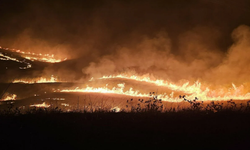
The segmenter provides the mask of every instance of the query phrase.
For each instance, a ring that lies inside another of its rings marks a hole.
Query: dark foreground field
[[[190,149],[245,149],[249,148],[250,140],[250,112],[230,111],[228,110],[215,113],[208,113],[204,111],[186,111],[159,113],[155,112],[127,113],[113,113],[109,112],[81,113],[43,112],[37,111],[33,113],[15,116],[16,115],[0,115],[0,149],[88,149],[122,149],[126,148],[135,149]]]

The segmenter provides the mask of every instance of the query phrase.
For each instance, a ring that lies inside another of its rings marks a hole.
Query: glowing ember
[[[70,105],[66,103],[61,103],[62,106],[68,107]]]
[[[50,107],[50,105],[45,103],[44,101],[42,104],[38,104],[30,105],[30,107],[35,107],[46,108]]]
[[[113,112],[120,112],[120,108],[116,106],[116,107],[111,108],[110,110]]]

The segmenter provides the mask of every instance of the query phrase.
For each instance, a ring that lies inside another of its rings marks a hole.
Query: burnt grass
[[[99,148],[120,149],[126,148],[135,149],[140,149],[144,148],[157,149],[161,148],[168,149],[185,149],[189,148],[196,149],[243,149],[249,147],[250,133],[250,112],[233,109],[222,109],[216,112],[201,110],[188,109],[179,111],[160,112],[151,110],[138,112],[121,112],[117,113],[113,112],[96,111],[91,113],[87,112],[63,112],[59,110],[52,110],[48,111],[43,109],[35,109],[24,114],[12,113],[1,113],[0,118],[0,149],[95,149]]]

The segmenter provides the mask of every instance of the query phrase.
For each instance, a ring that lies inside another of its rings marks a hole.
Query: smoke
[[[64,58],[71,57],[69,52],[70,46],[66,44],[53,44],[48,42],[47,40],[34,38],[34,36],[32,30],[28,29],[25,29],[24,31],[17,35],[14,41],[10,38],[1,39],[0,42],[5,44],[6,45],[10,46],[10,48],[15,48],[20,49],[27,52],[39,53],[48,54],[53,55],[51,54],[56,54],[56,57],[60,58]]]
[[[216,83],[248,82],[249,59],[247,58],[249,49],[249,3],[247,0],[240,0],[236,2],[201,0],[192,0],[188,1],[184,0],[176,1],[172,0],[166,1],[157,0],[153,1],[148,0],[144,1],[103,0],[79,2],[71,2],[64,0],[56,0],[51,2],[38,1],[34,2],[32,1],[18,2],[13,4],[8,1],[4,2],[5,6],[0,13],[2,19],[5,23],[0,24],[0,46],[41,53],[49,53],[62,58],[69,57],[68,61],[45,68],[43,73],[48,74],[55,73],[66,78],[80,79],[86,77],[99,77],[104,75],[108,75],[121,73],[138,74],[142,75],[147,74],[150,76],[178,82],[182,80],[194,81],[199,80]]]
[[[222,82],[226,82],[229,81],[239,83],[245,83],[249,82],[250,64],[249,56],[250,50],[250,42],[249,44],[250,38],[250,27],[245,25],[241,25],[232,32],[232,37],[234,41],[234,43],[228,50],[226,57],[220,65],[214,68],[209,76],[214,77]]]
[[[149,73],[153,74],[157,77],[159,77],[176,81],[182,79],[196,79],[204,74],[207,70],[220,64],[222,60],[223,54],[216,49],[216,45],[214,41],[218,36],[217,31],[211,30],[208,28],[198,27],[194,29],[187,32],[182,35],[180,35],[178,52],[173,53],[172,43],[166,31],[162,31],[151,38],[146,36],[139,42],[135,44],[124,47],[117,47],[115,53],[108,55],[99,58],[97,62],[93,62],[87,67],[83,69],[83,73],[88,74],[91,76],[97,76],[115,74],[121,72],[128,72],[132,70],[140,74],[145,73]]]
[[[145,37],[138,43],[132,46],[127,47],[117,48],[115,53],[101,57],[97,62],[91,62],[89,66],[83,69],[83,74],[90,74],[90,76],[99,77],[103,75],[109,75],[127,72],[128,73],[131,71],[138,74],[144,74],[148,73],[153,75],[153,76],[177,82],[181,80],[195,81],[199,79],[205,81],[215,83],[238,83],[249,82],[249,75],[250,63],[249,59],[250,43],[250,27],[245,25],[241,25],[232,32],[232,38],[234,42],[229,48],[226,54],[219,50],[217,44],[220,34],[218,30],[216,30],[204,27],[197,27],[192,30],[186,32],[179,37],[179,44],[178,53],[174,55],[171,45],[171,40],[164,31],[154,36],[153,38]]]

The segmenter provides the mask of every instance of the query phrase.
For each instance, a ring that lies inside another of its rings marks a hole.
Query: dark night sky
[[[106,67],[99,64],[114,64],[113,68],[107,72],[97,71],[102,74],[124,70],[124,68],[139,67],[140,71],[148,72],[152,67],[161,73],[165,72],[169,75],[166,77],[175,80],[174,76],[178,79],[184,78],[180,74],[187,72],[196,72],[190,75],[195,78],[203,76],[211,76],[198,73],[211,68],[217,68],[222,65],[223,60],[228,61],[226,57],[230,47],[235,42],[232,33],[238,28],[243,25],[239,32],[247,30],[250,25],[250,0],[229,1],[223,0],[96,0],[82,1],[56,0],[50,1],[34,0],[0,0],[0,45],[4,47],[8,47],[37,52],[50,52],[62,56],[68,56],[75,58],[83,59],[89,57],[93,58],[92,63],[88,62],[89,68],[82,64],[83,73],[94,74],[95,70],[99,70]],[[159,64],[155,62],[145,63],[147,55],[152,55],[152,59],[158,59],[158,56],[167,56],[161,58],[163,61]],[[122,58],[124,63],[130,61],[123,66],[116,58]],[[133,56],[142,56],[144,59],[136,58],[130,58]],[[201,67],[194,69],[192,65],[196,66],[202,63]],[[212,62],[210,58],[216,58]],[[180,68],[186,68],[180,72]],[[84,63],[79,60],[79,64]],[[205,62],[196,62],[196,60]],[[163,63],[167,64],[159,65]]]

